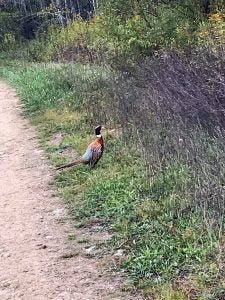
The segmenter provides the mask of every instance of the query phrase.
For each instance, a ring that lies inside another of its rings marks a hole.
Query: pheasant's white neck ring
[[[95,136],[97,137],[98,138],[99,138],[103,135],[100,134]]]

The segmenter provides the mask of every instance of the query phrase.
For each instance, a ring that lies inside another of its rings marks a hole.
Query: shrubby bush
[[[0,50],[2,51],[16,48],[18,36],[20,35],[21,31],[20,25],[19,27],[18,24],[18,14],[15,13],[13,14],[5,12],[0,12]]]
[[[178,50],[193,47],[196,42],[195,32],[206,19],[197,4],[197,8],[189,3],[188,5],[176,4],[168,4],[162,3],[157,5],[150,1],[143,2],[138,5],[134,5],[129,2],[117,1],[113,2],[109,2],[102,4],[99,14],[90,20],[83,20],[78,18],[68,23],[66,27],[56,26],[50,26],[47,36],[40,38],[39,42],[44,45],[43,50],[45,54],[45,59],[65,60],[85,60],[91,62],[98,62],[106,59],[119,58],[134,59],[149,55],[155,51],[168,48]],[[39,52],[39,46],[37,43],[37,52]]]

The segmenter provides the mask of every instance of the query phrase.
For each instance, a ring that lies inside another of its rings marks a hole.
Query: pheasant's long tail
[[[62,169],[71,167],[77,165],[84,163],[85,163],[84,159],[79,159],[75,161],[68,164],[63,165],[56,168],[56,170],[61,170]]]

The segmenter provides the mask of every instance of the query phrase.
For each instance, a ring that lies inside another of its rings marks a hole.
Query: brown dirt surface
[[[65,205],[62,200],[54,196],[49,184],[52,177],[51,169],[44,157],[42,150],[38,149],[35,131],[26,119],[21,116],[21,107],[14,90],[10,88],[4,83],[0,81],[0,299],[42,300],[49,299],[65,300],[140,299],[136,296],[132,297],[121,292],[121,280],[119,276],[111,277],[104,273],[101,259],[85,256],[85,245],[75,241],[84,237],[85,232],[76,228],[70,219]],[[77,237],[74,241],[68,239],[69,235]]]

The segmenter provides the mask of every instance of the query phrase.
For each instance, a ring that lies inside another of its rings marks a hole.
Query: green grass
[[[149,181],[145,173],[145,163],[135,147],[125,144],[122,134],[114,137],[105,132],[106,149],[103,158],[95,168],[91,169],[87,166],[80,166],[76,168],[59,172],[55,176],[54,183],[59,193],[67,202],[74,219],[84,225],[94,219],[114,234],[109,246],[112,252],[116,249],[123,249],[126,255],[119,266],[130,274],[134,284],[145,291],[149,295],[155,294],[156,299],[189,299],[184,287],[180,290],[173,287],[171,283],[184,274],[198,292],[200,299],[213,299],[210,295],[220,295],[224,285],[220,256],[223,250],[223,239],[218,237],[218,228],[214,226],[209,227],[204,218],[199,215],[197,211],[192,211],[191,202],[182,195],[182,190],[190,184],[190,170],[186,165],[180,162],[173,162],[165,169],[157,174]],[[41,146],[45,149],[46,155],[54,166],[70,160],[64,153],[65,149],[73,149],[79,156],[84,151],[87,144],[93,137],[93,125],[89,123],[88,112],[85,108],[86,103],[91,103],[89,97],[92,93],[94,83],[103,80],[108,82],[111,75],[109,71],[95,66],[70,66],[59,64],[26,64],[19,62],[1,64],[0,76],[17,88],[19,94],[23,102],[25,112],[30,116],[32,121],[39,129]],[[67,236],[70,241],[79,237]],[[60,134],[60,140],[56,139],[56,134]],[[71,79],[71,72],[75,77]]]

